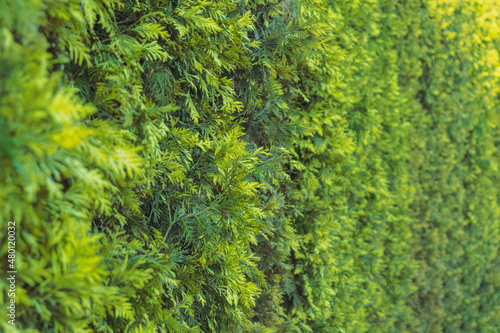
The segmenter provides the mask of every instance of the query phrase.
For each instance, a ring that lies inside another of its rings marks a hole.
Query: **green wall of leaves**
[[[16,258],[16,327],[0,319],[0,330],[8,332],[499,332],[500,328],[500,170],[500,84],[500,6],[493,0],[246,0],[0,0],[0,258],[0,271],[7,272],[7,221],[17,221]],[[8,280],[0,280],[0,308],[6,309]]]

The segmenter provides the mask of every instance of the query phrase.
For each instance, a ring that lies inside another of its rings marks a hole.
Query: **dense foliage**
[[[0,320],[0,330],[7,332],[494,332],[500,331],[500,188],[500,109],[499,96],[500,6],[493,0],[252,0],[235,2],[230,0],[0,0],[0,167],[1,271],[7,272],[7,221],[16,221],[16,326]],[[6,309],[9,280],[1,279],[0,305]]]

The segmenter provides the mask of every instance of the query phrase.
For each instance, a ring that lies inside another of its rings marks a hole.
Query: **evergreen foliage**
[[[0,2],[0,167],[1,270],[7,272],[7,221],[16,221],[16,327],[0,319],[0,330],[10,332],[497,332],[500,328],[500,269],[499,120],[499,7],[494,0],[437,1],[345,0],[145,0],[4,0]],[[4,278],[0,283],[0,305],[5,309],[9,284]]]

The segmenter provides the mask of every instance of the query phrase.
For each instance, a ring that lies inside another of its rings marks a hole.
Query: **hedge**
[[[499,127],[500,7],[492,0],[436,1],[348,0],[212,0],[5,0],[0,3],[0,216],[1,222],[0,270],[8,272],[8,221],[16,221],[16,325],[2,317],[0,328],[7,332],[497,332],[500,328],[500,260]],[[8,279],[0,281],[0,304],[4,312],[10,300]]]

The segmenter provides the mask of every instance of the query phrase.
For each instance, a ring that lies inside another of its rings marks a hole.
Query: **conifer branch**
[[[185,219],[199,216],[211,210],[215,210],[219,211],[214,207],[222,200],[223,196],[221,195],[217,200],[211,203],[211,204],[201,211],[197,213],[191,213],[180,217],[174,221],[170,223],[170,224],[166,232],[164,237],[164,241],[166,241],[166,239],[172,227],[177,223]]]
[[[143,17],[136,17],[138,18],[133,18],[118,22],[116,22],[117,25],[127,23],[134,22],[142,18]]]

